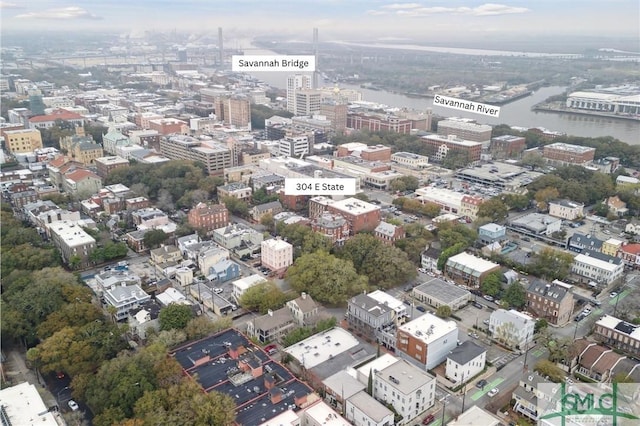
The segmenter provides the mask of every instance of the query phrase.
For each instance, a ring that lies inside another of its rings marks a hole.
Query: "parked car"
[[[435,420],[435,416],[432,414],[428,414],[424,419],[422,422],[423,425],[427,425],[431,423]]]
[[[488,301],[490,301],[490,302],[494,300],[494,298],[492,296],[488,295],[484,295],[483,298]]]
[[[483,322],[483,324],[488,325],[490,324],[490,321],[487,319],[486,318]]]
[[[499,389],[498,388],[494,388],[490,390],[487,395],[490,397],[492,397],[498,394],[499,393]]]
[[[416,309],[419,311],[424,313],[425,311],[426,313],[426,309],[424,307],[420,306],[416,306]]]
[[[473,302],[472,305],[478,309],[483,309],[483,305],[477,302]]]
[[[480,389],[482,389],[486,386],[488,382],[484,379],[482,379],[478,381],[475,386]]]
[[[79,409],[79,407],[77,403],[72,399],[73,400],[69,400],[68,403],[69,408],[73,411],[78,411]]]
[[[271,355],[277,352],[278,350],[276,345],[274,344],[273,344],[265,347],[264,349],[267,354]]]
[[[609,294],[610,298],[615,298],[618,294],[618,293],[614,291],[615,292],[612,292]]]
[[[213,292],[216,294],[220,294],[224,291],[220,288],[213,288]]]

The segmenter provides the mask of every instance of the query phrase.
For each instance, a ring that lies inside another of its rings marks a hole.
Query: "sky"
[[[0,0],[2,31],[20,30],[109,31],[141,33],[147,30],[214,31],[220,26],[229,31],[247,35],[272,34],[309,34],[312,27],[318,27],[324,38],[369,40],[380,39],[400,40],[405,39],[475,39],[484,37],[501,38],[536,36],[640,37],[640,2],[636,0],[602,0],[456,1],[420,1],[400,2],[373,0],[213,0],[68,0]]]

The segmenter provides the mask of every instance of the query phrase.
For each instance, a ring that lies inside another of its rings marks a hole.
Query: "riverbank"
[[[560,102],[543,102],[533,106],[531,110],[538,111],[551,112],[568,114],[583,115],[597,117],[602,117],[640,122],[640,116],[628,116],[603,112],[583,110],[570,109]]]

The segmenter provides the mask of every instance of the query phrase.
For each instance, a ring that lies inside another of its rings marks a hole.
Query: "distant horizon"
[[[640,50],[640,4],[637,0],[581,1],[578,6],[571,0],[503,1],[499,2],[464,0],[428,0],[417,2],[395,2],[387,0],[278,0],[238,0],[231,2],[200,0],[169,1],[165,0],[139,0],[135,2],[84,0],[62,6],[55,0],[33,0],[27,3],[0,0],[2,34],[64,31],[70,33],[77,31],[116,34],[128,33],[134,36],[150,32],[176,31],[197,34],[223,27],[230,38],[270,35],[309,39],[313,27],[317,27],[321,32],[321,40],[370,40],[379,39],[402,40],[423,43],[496,43],[502,40],[506,45],[515,40],[553,40],[560,45],[567,39],[604,38],[636,46],[635,52]]]

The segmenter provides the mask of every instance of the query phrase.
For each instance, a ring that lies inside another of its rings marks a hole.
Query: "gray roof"
[[[486,352],[486,349],[469,340],[467,340],[452,350],[448,356],[448,358],[460,365],[464,365],[482,354]]]
[[[365,390],[362,390],[349,398],[348,397],[349,403],[363,411],[371,419],[378,423],[382,421],[386,417],[394,414],[388,408],[369,395]]]
[[[434,379],[433,377],[423,370],[417,367],[405,360],[401,359],[399,361],[375,373],[377,375],[397,389],[401,393],[407,395],[412,393],[426,383]],[[389,378],[393,377],[395,381]]]
[[[527,292],[541,296],[549,300],[559,303],[569,293],[567,288],[541,280],[535,279],[528,285]]]
[[[369,314],[374,315],[377,310],[378,315],[376,316],[381,316],[392,310],[391,308],[385,305],[381,304],[376,300],[365,294],[359,294],[353,297],[352,297],[348,304],[356,305],[359,309],[366,310]]]
[[[395,232],[398,227],[392,224],[383,221],[375,228],[375,232],[391,237],[395,236]]]
[[[434,297],[438,300],[446,304],[451,303],[470,294],[469,291],[448,283],[438,278],[433,278],[428,281],[416,287],[414,290]]]
[[[597,251],[590,250],[586,250],[581,254],[584,256],[592,257],[593,258],[606,262],[613,264],[620,265],[624,261],[620,258],[608,255]]]
[[[583,246],[588,249],[595,250],[600,250],[602,246],[603,241],[591,235],[586,235],[579,233],[574,233],[570,238],[569,245],[576,245]]]
[[[264,315],[253,320],[255,330],[270,330],[277,327],[281,327],[289,322],[293,322],[293,318],[290,311],[286,306],[269,314]]]
[[[278,200],[266,203],[255,206],[254,209],[258,212],[262,212],[274,209],[282,209],[282,205]]]
[[[335,393],[341,396],[341,398],[346,399],[361,391],[367,387],[362,383],[350,375],[344,370],[342,370],[322,381],[324,385]]]

